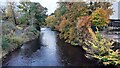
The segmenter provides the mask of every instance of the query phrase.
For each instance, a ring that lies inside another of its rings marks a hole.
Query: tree
[[[92,25],[99,27],[103,26],[107,26],[110,21],[109,20],[108,11],[101,8],[97,8],[99,9],[96,9],[92,15],[91,21],[92,23]]]
[[[6,13],[6,17],[11,18],[12,18],[13,21],[16,26],[17,24],[16,18],[14,10],[15,6],[15,3],[13,2],[9,2],[8,0],[7,4]]]
[[[43,21],[44,23],[46,16],[47,18],[46,11],[47,13],[47,8],[45,8],[38,3],[28,2],[20,2],[20,5],[17,7],[21,9],[19,10],[23,15],[23,16],[26,21],[24,22],[29,24],[30,22],[30,25],[34,25],[35,23],[35,27],[39,29],[39,26],[43,25]]]
[[[61,38],[65,39],[66,40],[64,41],[73,45],[81,45],[86,52],[87,53],[86,56],[88,58],[93,58],[97,59],[102,62],[102,63],[106,65],[109,64],[116,64],[114,65],[120,64],[120,55],[117,49],[115,52],[112,48],[113,46],[111,40],[105,38],[98,32],[93,32],[93,30],[91,28],[92,25],[102,27],[100,26],[108,25],[109,21],[109,15],[111,15],[111,8],[108,7],[111,5],[109,2],[94,2],[93,4],[91,1],[89,5],[89,3],[81,2],[61,2],[57,4],[59,4],[59,9],[58,7],[54,14],[55,18],[59,21],[52,22],[49,24],[56,25],[51,27],[55,27],[59,32],[60,39]],[[47,21],[53,19],[48,17],[46,21],[46,24],[48,24]]]
[[[107,25],[109,21],[108,19],[110,14],[111,14],[112,10],[111,12],[111,8],[108,7],[111,5],[109,2],[93,2],[95,3],[91,2],[89,3],[81,2],[58,2],[59,6],[59,9],[58,7],[54,14],[57,20],[58,20],[55,26],[56,29],[60,31],[60,34],[59,34],[61,38],[63,38],[67,41],[65,42],[76,44],[74,45],[79,45],[81,41],[82,42],[85,40],[83,39],[87,39],[84,37],[88,37],[89,40],[89,36],[92,35],[91,37],[94,36],[95,36],[95,35],[92,29],[91,28],[92,25],[96,26],[103,25]],[[100,15],[99,15],[97,19],[95,18],[96,16],[96,14],[102,14]],[[97,24],[96,20],[100,22]],[[94,23],[96,24],[93,24]],[[99,24],[100,23],[102,24]]]
[[[52,16],[48,16],[45,20],[45,24],[47,27],[51,27],[51,28],[55,29],[55,25],[57,24],[57,20],[55,16],[56,15],[50,15]]]
[[[88,31],[87,28],[89,26],[86,26],[88,22],[89,24],[91,23],[87,21],[89,20],[89,15],[86,13],[88,12],[87,7],[88,7],[86,3],[84,2],[77,2],[79,3],[75,2],[77,3],[71,2],[72,3],[66,2],[57,3],[60,5],[59,7],[55,12],[55,16],[57,19],[58,20],[56,26],[55,26],[58,31],[59,29],[60,33],[61,34],[59,34],[62,39],[63,37],[66,41],[66,42],[70,43],[74,45],[77,45],[82,44],[80,43],[84,41],[84,38],[87,34],[88,36],[87,31]]]
[[[6,8],[2,6],[0,8],[0,16],[1,14],[0,19],[2,20],[6,19],[5,10]]]

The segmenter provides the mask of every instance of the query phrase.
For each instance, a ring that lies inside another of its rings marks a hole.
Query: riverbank
[[[92,68],[97,66],[98,68],[101,67],[112,67],[110,66],[112,65],[104,66],[102,65],[104,64],[100,64],[96,61],[98,60],[89,59],[85,57],[86,52],[85,51],[81,46],[74,46],[68,43],[66,43],[64,39],[60,39],[57,35],[56,37],[57,33],[55,31],[53,34],[53,31],[47,30],[46,32],[44,29],[41,33],[41,37],[37,39],[33,40],[23,44],[23,46],[19,49],[18,49],[10,54],[11,55],[8,55],[3,64],[5,66],[22,66],[20,67],[25,66],[66,66],[64,67],[69,66],[78,66],[82,67],[81,66],[85,68]],[[111,66],[113,67],[118,67],[120,66]],[[14,61],[15,60],[17,61]]]
[[[6,54],[7,55],[12,52],[20,48],[22,45],[23,44],[27,42],[35,39],[38,38],[39,34],[39,31],[34,28],[35,27],[29,26],[19,25],[15,26],[13,23],[5,22],[7,23],[3,23],[2,25],[3,29],[2,27],[2,33],[0,37],[1,39],[1,46],[2,44],[1,48],[0,53],[1,51],[0,58],[2,61],[2,58],[6,58]]]
[[[20,48],[15,50],[11,53],[11,55],[15,55],[13,54],[17,52],[14,51],[17,51],[18,52],[17,55],[19,55],[19,54],[19,50],[21,54],[21,50],[23,52],[25,51],[23,51],[26,47],[27,49],[25,52],[26,53],[22,55],[26,56],[26,54],[28,58],[28,56],[30,57],[32,57],[30,56],[40,50],[41,52],[41,48],[43,48],[46,50],[43,50],[41,55],[38,56],[44,55],[44,51],[48,51],[47,53],[51,52],[46,49],[52,48],[56,48],[52,46],[54,45],[55,47],[57,42],[58,47],[57,45],[58,50],[57,48],[58,51],[60,50],[60,52],[59,52],[55,52],[58,53],[63,52],[61,53],[65,53],[67,54],[66,60],[67,59],[68,59],[67,57],[71,57],[69,60],[71,63],[71,64],[75,64],[75,65],[80,64],[84,64],[80,62],[83,58],[81,60],[80,57],[82,56],[78,56],[81,55],[83,56],[81,57],[84,57],[85,60],[83,61],[87,61],[86,60],[88,61],[84,63],[88,63],[88,65],[93,65],[95,62],[95,64],[103,66],[103,64],[99,62],[98,64],[98,61],[93,59],[89,59],[85,57],[86,52],[85,51],[81,46],[74,46],[68,43],[67,42],[66,44],[64,39],[60,39],[59,36],[55,36],[58,38],[56,39],[55,43],[53,39],[55,38],[52,38],[52,34],[53,36],[54,34],[55,33],[56,35],[60,32],[58,32],[54,30],[54,31],[55,32],[54,33],[51,33],[52,32],[53,32],[53,31],[52,29],[48,28],[49,29],[45,28],[40,31],[43,31],[39,33],[41,34],[40,38],[32,40],[33,41],[28,41],[28,42],[23,44],[23,47]],[[115,49],[118,49],[119,47],[117,45],[119,43],[114,43],[114,47],[115,46],[115,44],[117,48],[113,48]],[[8,57],[6,56],[10,57],[10,55],[9,53],[8,55],[5,56]],[[46,46],[42,46],[39,44],[42,44]],[[76,53],[79,54],[80,55],[76,55],[75,55]],[[47,56],[46,57],[50,55],[46,55],[43,57]],[[40,63],[43,61],[39,62],[38,61],[36,62]],[[44,40],[43,42],[39,42],[43,40]],[[72,52],[70,51],[68,50],[72,50]],[[48,35],[49,33],[51,34],[49,35]],[[78,51],[75,50],[78,49]],[[78,53],[79,51],[80,53],[80,54]],[[41,60],[41,58],[38,59]],[[56,58],[55,62],[57,60]],[[61,62],[63,62],[62,59]],[[75,61],[72,61],[73,59]],[[67,62],[65,61],[64,61],[65,63]],[[88,62],[89,60],[91,62]],[[43,34],[46,33],[47,33],[47,34]],[[12,58],[8,58],[10,59]],[[5,59],[4,61],[6,61]],[[26,61],[28,61],[27,59]],[[77,60],[77,64],[76,63]],[[34,46],[35,45],[37,46]],[[48,45],[50,46],[47,46]],[[28,55],[27,54],[28,52]],[[73,55],[75,56],[72,56]],[[72,60],[71,59],[72,57]],[[69,66],[69,63],[68,64]]]
[[[56,32],[49,30],[45,30],[41,32],[41,37],[38,39],[36,39],[32,41],[28,42],[24,44],[23,45],[21,48],[15,51],[10,55],[8,57],[3,64],[5,66],[86,66],[84,67],[93,66],[97,66],[99,65],[96,61],[92,60],[86,58],[84,54],[85,54],[85,51],[81,48],[83,47],[77,46],[72,46],[71,44],[67,43],[62,39],[61,39],[58,37]],[[17,61],[14,61],[15,60]]]
[[[33,38],[29,40],[25,41],[19,45],[15,47],[14,48],[14,49],[10,51],[2,51],[2,55],[0,59],[4,59],[7,58],[8,55],[17,50],[21,48],[23,45],[24,44],[31,41],[35,40],[37,37],[35,38]]]

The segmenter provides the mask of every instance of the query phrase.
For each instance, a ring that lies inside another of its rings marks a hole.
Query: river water
[[[15,51],[8,56],[7,59],[4,60],[3,65],[4,66],[94,66],[98,65],[95,61],[91,60],[88,59],[84,56],[85,52],[81,47],[77,46],[73,46],[67,43],[65,43],[63,39],[59,39],[57,36],[57,33],[48,28],[42,28],[40,34],[40,38],[30,41],[24,44],[23,45],[21,48]]]

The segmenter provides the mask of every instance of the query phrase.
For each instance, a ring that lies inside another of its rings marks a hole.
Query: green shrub
[[[7,50],[9,48],[9,44],[10,40],[9,37],[5,36],[2,36],[2,48],[3,50]]]
[[[11,22],[6,22],[8,23],[3,23],[2,26],[2,34],[4,35],[13,34],[13,33],[16,29],[15,25]]]
[[[30,32],[37,33],[37,29],[33,27],[30,27],[29,30]]]
[[[28,40],[26,41],[33,39],[33,38],[37,38],[39,35],[39,31],[34,27],[30,26],[26,28],[21,35],[22,39],[23,37],[25,41]]]
[[[21,37],[15,36],[13,36],[10,38],[10,42],[14,44],[14,43],[18,45],[19,45],[25,40]]]
[[[27,21],[26,22],[27,18],[26,20],[25,16],[23,16],[17,19],[18,24],[25,24]]]

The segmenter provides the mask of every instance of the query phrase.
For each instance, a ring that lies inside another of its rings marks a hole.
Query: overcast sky
[[[48,9],[48,13],[46,14],[50,14],[54,12],[57,7],[57,6],[56,2],[59,0],[30,0],[33,2],[39,2],[40,4]]]
[[[49,15],[54,12],[57,7],[57,6],[56,2],[60,0],[30,0],[30,1],[34,2],[38,2],[43,6],[47,8],[48,10],[47,14],[49,14]],[[113,6],[112,6],[114,11],[115,11],[111,17],[109,18],[114,18],[114,19],[118,18],[118,4],[116,3],[114,3]],[[0,0],[0,4],[4,4],[2,3],[7,1],[5,0]],[[18,2],[20,0],[11,0],[13,1],[17,1]],[[120,0],[115,0],[118,1]],[[24,1],[26,0],[22,0]],[[119,8],[120,10],[120,7]],[[28,1],[28,0],[27,0],[27,1]]]
[[[120,10],[120,7],[118,7],[118,2],[113,3],[112,7],[114,12],[113,12],[113,15],[112,16],[110,16],[110,19],[117,19],[118,18],[118,14],[120,14],[118,13],[118,10]],[[119,2],[120,3],[120,2]],[[120,5],[120,4],[119,5]]]
[[[33,2],[38,2],[43,6],[47,8],[48,8],[48,14],[50,14],[54,12],[57,7],[57,6],[56,2],[59,0],[30,0]],[[110,16],[110,18],[115,19],[119,18],[118,17],[118,9],[119,7],[120,8],[119,6],[118,8],[118,4],[117,2],[120,0],[116,0],[116,2],[114,2],[112,7],[114,12],[112,16]]]

